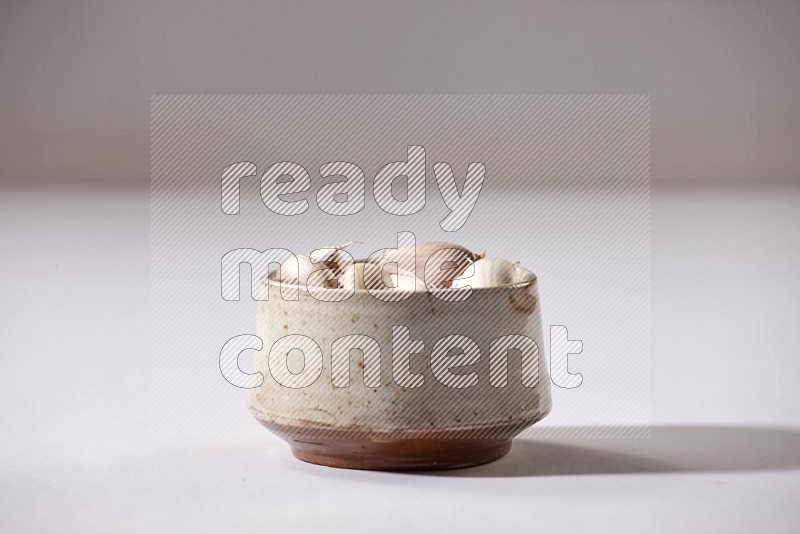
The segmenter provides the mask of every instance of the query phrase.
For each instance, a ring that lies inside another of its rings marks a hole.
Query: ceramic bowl
[[[283,300],[278,282],[270,277],[262,281],[262,290],[269,292],[269,300],[258,301],[258,335],[264,344],[255,362],[265,381],[251,394],[250,411],[265,427],[288,442],[296,458],[313,463],[346,468],[392,470],[442,469],[464,467],[494,461],[510,451],[512,437],[542,418],[551,410],[549,379],[546,367],[536,275],[525,270],[519,282],[505,287],[473,288],[465,301],[448,301],[456,290],[413,292],[355,290],[347,300],[322,301],[303,287],[297,293],[297,300]]]

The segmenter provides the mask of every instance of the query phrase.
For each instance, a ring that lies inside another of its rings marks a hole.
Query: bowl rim
[[[352,291],[356,294],[371,294],[375,293],[382,294],[396,293],[443,294],[458,291],[451,288],[442,288],[433,290],[421,291],[417,291],[413,289],[395,289],[391,288],[377,289],[355,288],[351,289],[339,288],[317,288],[333,292],[344,291]],[[537,275],[532,271],[521,266],[518,266],[523,272],[525,279],[519,282],[514,283],[488,287],[471,287],[471,291],[481,293],[502,290],[527,288],[527,287],[537,285],[538,279]],[[273,269],[268,274],[261,278],[261,283],[267,282],[271,286],[280,286],[284,284],[288,286],[295,285],[287,282],[282,283],[274,278],[277,270]],[[356,259],[355,262],[366,262],[367,260]],[[307,287],[301,288],[307,293],[309,293]],[[298,283],[298,288],[302,285]]]

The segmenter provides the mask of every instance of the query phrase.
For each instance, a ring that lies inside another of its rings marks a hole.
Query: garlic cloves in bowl
[[[310,259],[308,256],[301,255],[291,256],[291,255],[282,262],[279,267],[278,278],[282,283],[298,285],[301,282],[305,282],[310,274],[319,269]]]
[[[427,291],[425,282],[417,277],[413,273],[406,271],[401,271],[389,274],[392,289],[404,291]]]
[[[334,288],[338,287],[338,283],[333,272],[322,263],[315,263],[309,256],[299,255],[287,257],[280,265],[278,278],[282,283],[303,286]]]
[[[333,273],[337,277],[341,276],[346,266],[353,263],[353,259],[351,255],[344,250],[356,241],[351,241],[344,244],[330,247],[322,247],[311,252],[309,259],[316,264],[321,263]]]
[[[381,268],[379,265],[370,262],[362,261],[357,261],[346,266],[338,279],[340,287],[347,289],[383,289],[385,285],[382,279]]]
[[[400,267],[413,266],[415,276],[425,282],[430,289],[437,289],[450,287],[452,281],[460,276],[470,264],[483,256],[482,254],[477,254],[462,246],[456,244],[443,242],[427,242],[414,246],[410,246],[388,251],[379,258],[378,263],[382,265],[388,263],[397,263]]]
[[[359,261],[346,266],[339,280],[340,287],[347,289],[368,289],[372,290],[391,289],[411,291],[425,291],[425,283],[409,271],[397,270],[396,266],[390,265],[382,265],[366,261]]]

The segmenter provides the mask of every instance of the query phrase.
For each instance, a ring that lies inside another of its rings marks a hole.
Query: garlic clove
[[[476,260],[473,265],[474,271],[471,276],[467,276],[453,280],[451,287],[456,289],[468,287],[477,288],[496,287],[518,283],[523,280],[523,271],[518,262],[514,263],[504,259],[491,257],[486,257]]]
[[[340,287],[338,278],[334,274],[329,268],[323,267],[318,269],[309,275],[306,282],[307,287],[316,287],[330,289],[335,289]]]
[[[340,287],[347,289],[368,289],[377,290],[388,289],[410,291],[426,291],[425,283],[416,277],[413,273],[397,269],[395,265],[388,265],[382,266],[373,262],[360,261],[347,266],[339,279]]]
[[[355,242],[351,241],[344,244],[330,247],[323,247],[312,251],[308,258],[314,263],[321,263],[333,272],[336,277],[340,276],[347,265],[353,263],[353,259],[351,255],[344,250]]]
[[[381,289],[385,288],[385,284],[382,278],[380,265],[369,262],[359,261],[348,265],[344,268],[343,272],[338,278],[340,287],[347,289]]]
[[[319,263],[315,264],[308,256],[300,255],[287,257],[280,265],[278,281],[286,284],[320,287],[338,287],[338,283],[332,272],[322,264]]]
[[[427,242],[416,245],[387,250],[378,260],[380,264],[391,263],[396,263],[400,265],[414,265],[416,277],[423,279],[430,288],[439,288],[450,287],[452,281],[460,276],[471,263],[481,258],[484,254],[477,254],[462,246],[455,244],[443,242]]]
[[[305,280],[313,272],[317,269],[308,256],[298,255],[291,255],[281,262],[277,275],[277,278],[280,282],[290,284],[298,284],[300,280]]]
[[[461,276],[474,262],[474,255],[468,253],[461,249],[447,248],[442,248],[431,254],[426,263],[424,269],[424,279],[427,285],[433,289],[449,288],[452,284],[453,280]]]
[[[406,271],[400,271],[389,274],[389,277],[392,289],[404,291],[414,291],[423,292],[428,291],[424,281],[415,276],[413,273]]]

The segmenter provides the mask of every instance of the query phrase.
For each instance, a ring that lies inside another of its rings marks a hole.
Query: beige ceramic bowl
[[[512,286],[473,289],[469,298],[461,302],[442,301],[430,292],[409,292],[407,300],[381,301],[366,290],[358,290],[346,301],[322,302],[301,287],[298,300],[282,300],[276,280],[266,279],[261,284],[271,297],[258,303],[258,334],[265,344],[256,363],[265,380],[251,395],[251,412],[267,428],[289,442],[296,457],[309,462],[339,467],[396,470],[457,468],[496,460],[509,451],[513,436],[544,417],[551,409],[549,378],[546,368],[536,276],[524,270],[522,279]],[[472,365],[447,369],[447,357],[460,358]],[[526,351],[504,349],[515,343]],[[448,350],[448,341],[465,350]],[[527,340],[533,340],[538,348],[538,357]],[[439,290],[438,295],[445,297],[454,290]],[[416,352],[406,360],[401,357],[410,351]],[[347,348],[360,345],[364,352]]]

